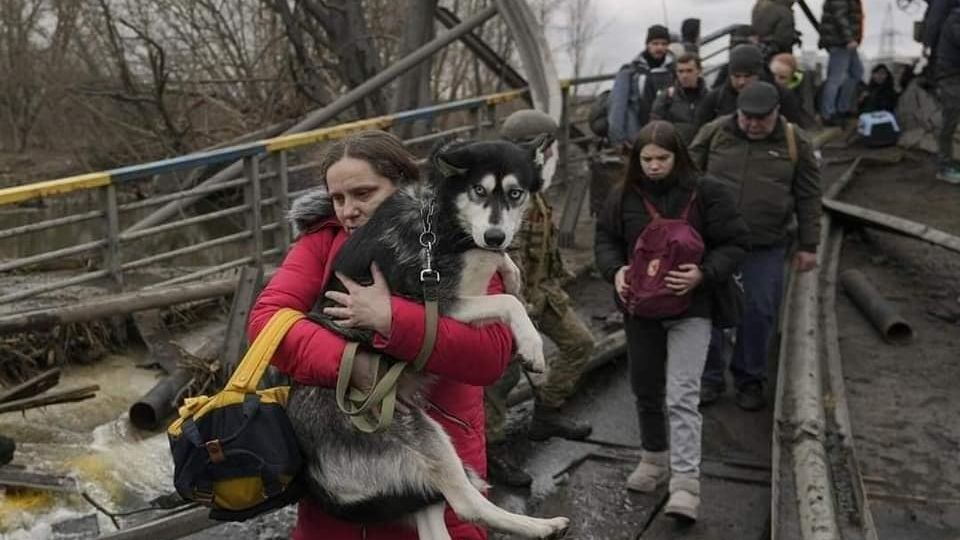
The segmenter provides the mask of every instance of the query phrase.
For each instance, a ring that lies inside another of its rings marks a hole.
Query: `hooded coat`
[[[482,477],[486,476],[485,426],[482,388],[498,380],[511,357],[513,343],[510,328],[499,323],[474,326],[441,316],[435,345],[424,369],[439,378],[428,396],[427,413],[444,428],[462,461]],[[329,198],[324,190],[318,189],[295,201],[290,214],[298,237],[277,272],[258,297],[248,321],[248,335],[251,342],[262,331],[273,314],[285,307],[308,313],[325,289],[332,272],[332,262],[349,235],[334,216]],[[299,383],[334,388],[342,352],[346,344],[344,338],[308,320],[301,320],[292,327],[281,343],[272,361],[273,365]],[[295,540],[321,538],[328,540],[416,540],[417,532],[403,524],[372,524],[367,526],[340,521],[328,515],[315,503],[307,497],[299,502],[297,523],[291,537]],[[425,331],[425,307],[413,301],[395,296],[391,300],[392,324],[390,336],[375,335],[374,348],[398,360],[412,361],[418,354]],[[462,521],[448,507],[445,518],[452,538],[471,540],[486,540],[486,532],[477,526]],[[502,279],[495,275],[488,289],[489,294],[503,293]]]
[[[665,58],[659,66],[651,67],[651,61],[645,50],[630,62],[621,67],[616,76],[613,88],[609,97],[609,106],[607,115],[608,127],[607,135],[611,144],[615,146],[632,141],[637,132],[649,121],[650,111],[658,91],[669,86],[673,81],[673,69],[674,59],[672,54],[668,52]]]
[[[791,53],[796,36],[795,23],[792,7],[794,0],[758,0],[753,9],[751,24],[765,50],[765,56],[770,57],[779,53]]]

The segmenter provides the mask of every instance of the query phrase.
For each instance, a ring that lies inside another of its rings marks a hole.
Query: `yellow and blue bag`
[[[179,418],[170,425],[167,431],[174,462],[174,482],[177,492],[184,498],[210,507],[210,518],[227,521],[242,521],[262,513],[297,501],[304,491],[297,478],[302,465],[302,459],[292,426],[285,412],[289,387],[281,386],[257,391],[257,386],[280,342],[293,324],[305,316],[301,313],[286,308],[275,314],[250,347],[223,390],[212,396],[200,396],[186,399],[179,411]]]

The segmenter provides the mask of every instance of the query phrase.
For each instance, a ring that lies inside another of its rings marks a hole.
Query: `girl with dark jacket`
[[[870,80],[860,97],[860,112],[864,113],[867,112],[882,111],[895,112],[899,96],[895,88],[892,74],[885,64],[880,64],[872,69]]]
[[[617,304],[624,313],[631,384],[639,416],[643,450],[641,461],[627,480],[627,489],[650,493],[670,477],[670,497],[664,512],[681,519],[696,520],[698,509],[702,418],[698,410],[700,381],[711,336],[713,314],[734,311],[735,295],[724,294],[737,267],[749,247],[749,231],[728,188],[699,174],[674,127],[665,121],[652,121],[638,133],[630,152],[625,182],[612,192],[597,222],[595,245],[596,265],[605,279],[614,284]],[[666,273],[665,285],[675,295],[690,295],[691,301],[685,313],[669,318],[647,318],[629,313],[624,306],[629,285],[627,276],[636,240],[652,220],[645,201],[664,219],[680,218],[688,207],[687,221],[703,238],[705,249],[700,264],[682,264]]]

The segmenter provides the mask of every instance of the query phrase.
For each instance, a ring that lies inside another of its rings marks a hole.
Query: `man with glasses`
[[[790,238],[788,233],[795,217],[797,224],[797,248],[792,260],[795,271],[807,271],[816,267],[821,207],[820,172],[811,144],[803,133],[780,115],[780,91],[771,84],[761,81],[749,84],[738,95],[736,112],[716,119],[702,127],[690,148],[691,156],[700,169],[733,189],[741,211],[750,228],[752,249],[741,266],[744,308],[739,327],[731,367],[736,389],[736,402],[743,410],[754,411],[765,407],[764,386],[766,378],[769,341],[775,330],[782,292],[786,252]],[[715,320],[714,334],[703,377],[701,404],[705,405],[719,398],[725,390],[721,333]]]

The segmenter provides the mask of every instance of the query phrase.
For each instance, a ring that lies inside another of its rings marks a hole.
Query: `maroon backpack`
[[[632,315],[645,318],[667,318],[682,314],[689,308],[692,298],[692,293],[679,296],[666,287],[665,279],[669,271],[676,269],[683,264],[699,264],[702,260],[705,247],[701,234],[688,222],[688,215],[697,198],[694,191],[679,219],[663,218],[652,204],[644,196],[643,201],[651,220],[638,237],[634,246],[626,276],[629,285],[625,298],[626,309]]]

